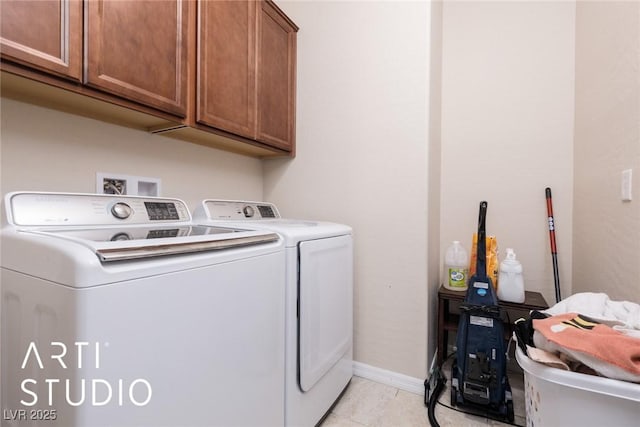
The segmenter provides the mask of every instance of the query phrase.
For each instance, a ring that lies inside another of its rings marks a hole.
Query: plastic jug
[[[462,291],[467,291],[467,285],[469,261],[468,255],[466,251],[459,241],[453,241],[446,251],[444,265],[444,287],[451,290]]]
[[[506,256],[500,265],[498,282],[499,284],[497,295],[500,300],[511,302],[520,303],[524,302],[525,298],[525,293],[523,277],[523,268],[521,264],[516,258],[516,254],[512,248],[506,248]]]

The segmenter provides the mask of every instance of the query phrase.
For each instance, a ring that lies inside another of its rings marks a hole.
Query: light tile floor
[[[427,408],[424,404],[422,395],[407,392],[394,387],[378,383],[358,377],[354,377],[343,396],[323,422],[321,427],[398,427],[429,426]],[[507,424],[493,420],[461,413],[438,404],[435,411],[435,417],[441,427],[509,426]],[[512,390],[515,416],[514,425],[526,426],[523,377],[521,371],[509,369],[508,375]],[[444,371],[447,378],[447,386],[440,396],[440,402],[450,407],[450,367],[445,365]]]

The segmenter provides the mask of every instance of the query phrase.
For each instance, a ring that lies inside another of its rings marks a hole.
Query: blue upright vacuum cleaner
[[[469,279],[467,293],[462,304],[456,341],[457,351],[452,367],[451,400],[452,406],[462,406],[477,410],[489,417],[513,422],[514,418],[512,395],[506,371],[507,355],[507,348],[504,337],[504,326],[501,316],[501,311],[492,282],[486,271],[486,242],[485,227],[487,208],[487,202],[483,200],[480,204],[478,227],[476,273]]]

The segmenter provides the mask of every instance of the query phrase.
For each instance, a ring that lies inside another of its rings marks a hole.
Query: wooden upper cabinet
[[[94,0],[85,2],[86,11],[84,81],[87,85],[141,104],[184,117],[186,113],[187,93],[188,27],[190,9],[193,3],[188,0],[127,0],[121,1]]]
[[[198,52],[196,122],[226,131],[255,140],[256,112],[255,53],[256,31],[256,1],[199,1],[197,38]]]
[[[295,133],[295,97],[296,33],[298,29],[272,2],[264,1],[203,1],[199,2],[197,90],[196,122],[251,139],[281,150],[293,152]]]
[[[162,119],[154,131],[178,132],[197,128],[197,132],[182,132],[185,139],[210,141],[201,134],[212,136],[211,143],[233,148],[233,144],[249,143],[254,152],[295,155],[296,25],[270,0],[0,0],[0,68],[6,72]]]
[[[45,0],[35,1],[13,0],[1,0],[0,47],[2,58],[79,82],[82,74],[82,0]]]
[[[261,2],[258,24],[257,92],[258,115],[257,132],[257,140],[288,151],[293,151],[295,142],[295,99],[296,59],[296,33],[298,29],[272,2]]]

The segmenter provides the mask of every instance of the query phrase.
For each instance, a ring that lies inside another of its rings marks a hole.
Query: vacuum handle
[[[477,259],[476,272],[479,277],[486,277],[486,218],[488,203],[485,201],[481,201],[479,209],[478,229],[477,238]]]

